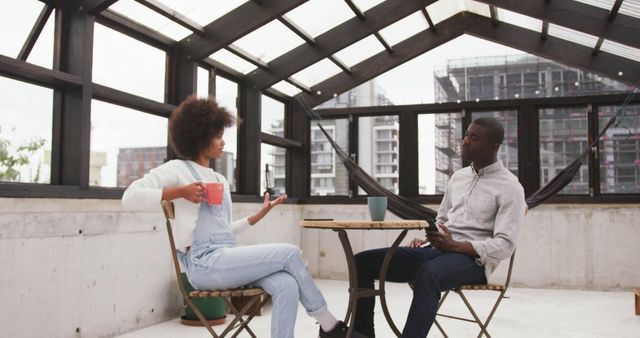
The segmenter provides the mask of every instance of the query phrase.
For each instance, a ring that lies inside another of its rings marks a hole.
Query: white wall
[[[88,200],[0,198],[0,337],[39,337],[45,332],[47,337],[105,337],[147,326],[177,316],[181,306],[168,249],[168,243],[161,211],[124,211],[117,200]],[[537,208],[528,213],[518,249],[513,283],[520,286],[594,289],[626,289],[640,286],[640,208],[636,205],[550,205]],[[301,218],[368,219],[366,205],[280,205],[259,224],[238,237],[240,244],[286,242],[302,246],[314,277],[346,279],[346,264],[336,232],[302,229],[297,225]],[[355,251],[391,245],[398,231],[348,231]],[[254,212],[260,205],[236,203],[233,210],[236,217]],[[423,236],[422,231],[412,231],[404,241]]]
[[[511,285],[546,288],[568,288],[604,290],[627,289],[640,286],[640,209],[638,205],[543,205],[527,213],[519,241]],[[309,259],[311,269],[315,276],[322,278],[346,279],[346,264],[337,235],[330,230],[304,230],[303,247]],[[303,211],[303,217],[313,218],[330,217],[336,219],[349,219],[368,218],[366,205],[343,205],[338,208],[330,205],[306,205]],[[387,246],[393,242],[399,232],[374,230],[366,231],[350,230],[349,235],[355,253],[365,249]],[[494,281],[504,280],[507,264],[503,263],[494,275]],[[404,244],[414,237],[424,238],[424,231],[412,231],[407,235]]]
[[[106,337],[154,324],[177,316],[182,306],[169,253],[169,247],[162,211],[126,211],[121,208],[119,200],[26,199],[0,198],[0,316],[0,337],[24,338],[41,337]],[[239,243],[287,242],[299,245],[302,232],[297,225],[299,207],[295,205],[281,205],[256,226],[238,237]],[[257,204],[234,204],[234,215],[246,215],[258,208]]]

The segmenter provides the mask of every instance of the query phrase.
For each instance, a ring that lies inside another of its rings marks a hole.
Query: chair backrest
[[[175,211],[173,202],[166,200],[162,200],[161,204],[165,217],[166,221],[167,233],[169,238],[171,253],[172,257],[177,280],[180,290],[184,297],[188,297],[184,286],[182,280],[179,261],[177,257],[177,251],[173,234],[170,220],[175,219]]]
[[[511,278],[513,267],[514,262],[515,258],[516,250],[515,248],[514,251],[511,256],[508,268],[507,275],[505,283],[505,291],[509,286]]]

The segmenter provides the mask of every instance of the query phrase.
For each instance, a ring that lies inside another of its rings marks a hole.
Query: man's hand
[[[447,227],[441,223],[437,225],[442,231],[427,231],[427,239],[431,244],[433,246],[437,249],[442,252],[447,252],[454,251],[457,242],[453,240],[453,239]]]
[[[468,255],[472,257],[478,257],[478,255],[475,251],[471,243],[464,241],[454,241],[447,227],[442,224],[437,224],[441,231],[427,231],[427,239],[431,244],[435,248],[442,252],[457,252],[462,253]]]
[[[418,248],[422,246],[422,245],[426,243],[426,241],[418,238],[416,238],[412,240],[408,245],[409,248]]]

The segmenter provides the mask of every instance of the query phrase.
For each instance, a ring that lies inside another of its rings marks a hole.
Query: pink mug
[[[205,191],[207,203],[210,205],[221,205],[223,200],[224,188],[223,183],[217,182],[212,183],[205,183]]]

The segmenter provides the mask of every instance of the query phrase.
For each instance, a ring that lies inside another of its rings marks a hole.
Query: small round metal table
[[[362,298],[379,296],[381,301],[383,312],[388,323],[396,335],[400,337],[401,333],[395,325],[391,317],[386,303],[385,292],[385,280],[390,261],[393,254],[409,230],[418,229],[423,229],[428,226],[427,221],[417,220],[370,221],[362,220],[303,220],[299,224],[305,228],[314,229],[329,229],[338,232],[339,237],[346,257],[349,276],[349,302],[347,311],[344,322],[349,326],[347,337],[351,337],[353,329],[353,322],[357,308],[357,302],[358,298]],[[380,272],[378,289],[358,289],[357,274],[354,255],[346,230],[402,230],[386,254]]]

